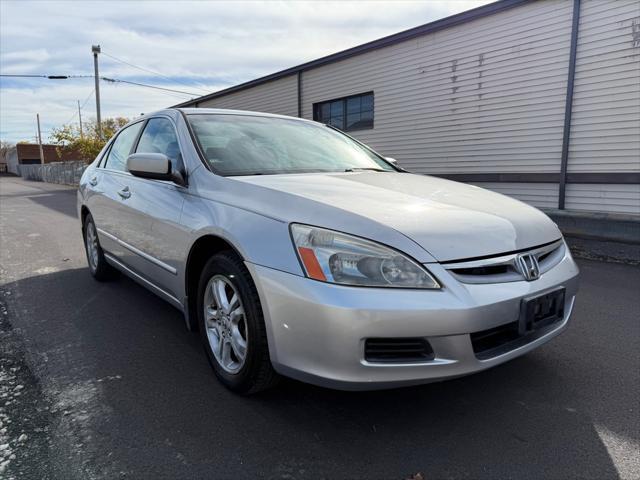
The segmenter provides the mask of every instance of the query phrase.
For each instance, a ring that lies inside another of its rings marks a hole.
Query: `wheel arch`
[[[226,239],[213,234],[207,234],[198,238],[192,245],[187,258],[185,273],[185,291],[187,326],[190,331],[198,331],[197,310],[197,295],[199,279],[203,268],[208,259],[216,253],[224,251],[233,251],[240,259],[245,260],[236,247]]]
[[[82,205],[81,208],[80,212],[81,218],[81,224],[83,229],[84,229],[85,221],[86,217],[91,213],[86,205]]]

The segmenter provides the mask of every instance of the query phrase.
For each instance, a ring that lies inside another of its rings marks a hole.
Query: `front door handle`
[[[98,182],[98,179],[96,175],[89,180],[90,185],[92,186],[96,186]]]
[[[131,192],[128,186],[127,186],[120,190],[119,189],[118,193],[122,199],[127,199],[131,196]]]

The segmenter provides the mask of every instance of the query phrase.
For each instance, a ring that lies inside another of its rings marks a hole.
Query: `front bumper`
[[[567,327],[578,286],[578,269],[567,248],[565,255],[556,266],[532,282],[521,281],[495,284],[464,284],[455,279],[439,264],[426,265],[445,287],[440,290],[417,290],[349,287],[324,283],[254,264],[246,264],[256,283],[263,307],[272,363],[278,373],[313,384],[347,390],[368,390],[424,383],[466,375],[492,367],[521,355],[541,345],[560,333]],[[560,287],[566,288],[564,317],[541,335],[524,344],[487,359],[477,359],[472,346],[470,334],[519,320],[521,299]],[[377,337],[425,337],[432,346],[435,356],[433,360],[410,363],[371,363],[364,359],[364,339]]]

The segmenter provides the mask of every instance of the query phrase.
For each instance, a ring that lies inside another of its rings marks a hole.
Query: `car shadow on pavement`
[[[229,392],[215,381],[197,335],[186,331],[181,313],[124,276],[106,284],[93,281],[85,267],[31,277],[3,286],[12,292],[13,311],[22,312],[14,323],[26,338],[37,364],[33,370],[66,379],[57,383],[91,385],[96,390],[92,402],[66,406],[67,411],[82,409],[91,441],[91,462],[107,472],[111,464],[138,477],[188,477],[387,478],[403,478],[421,471],[425,478],[618,478],[617,472],[596,428],[603,428],[620,437],[634,437],[632,425],[626,430],[606,416],[593,418],[586,383],[576,382],[569,374],[573,368],[588,368],[588,359],[576,367],[547,347],[492,370],[460,379],[416,387],[374,392],[345,392],[329,390],[286,380],[273,390],[246,399]]]
[[[42,206],[71,217],[73,218],[77,218],[77,212],[75,202],[69,202],[68,196],[74,197],[78,194],[76,190],[64,189],[60,190],[54,190],[44,191],[41,193],[29,195],[20,195],[21,197],[26,198]]]

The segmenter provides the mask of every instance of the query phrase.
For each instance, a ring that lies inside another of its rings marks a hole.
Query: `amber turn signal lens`
[[[298,247],[299,254],[302,261],[305,267],[307,273],[309,277],[318,280],[326,282],[326,277],[314,253],[313,249],[305,247]]]

